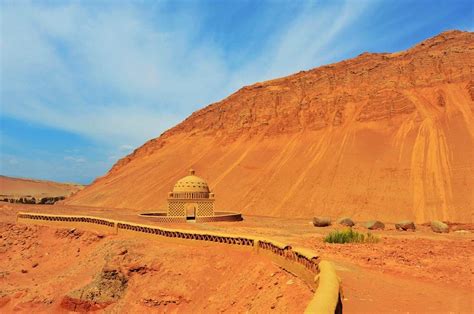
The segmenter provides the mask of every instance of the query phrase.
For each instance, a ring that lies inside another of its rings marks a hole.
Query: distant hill
[[[59,183],[50,181],[29,179],[9,177],[0,175],[0,200],[25,203],[53,203],[58,200],[63,199],[84,188],[84,186],[79,184],[65,183]]]
[[[198,175],[206,179],[216,195],[217,210],[239,211],[248,214],[287,217],[308,217],[319,215],[335,217],[350,216],[356,219],[378,219],[385,220],[412,219],[419,222],[435,219],[472,222],[474,206],[474,32],[448,31],[426,40],[405,51],[394,53],[364,53],[355,58],[242,88],[222,101],[210,105],[194,113],[184,121],[116,163],[109,173],[67,200],[67,204],[134,208],[138,210],[165,209],[167,194],[177,180],[193,166]]]

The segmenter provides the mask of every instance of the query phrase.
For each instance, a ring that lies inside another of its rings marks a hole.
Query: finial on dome
[[[195,170],[191,168],[189,171],[190,175],[195,175]]]

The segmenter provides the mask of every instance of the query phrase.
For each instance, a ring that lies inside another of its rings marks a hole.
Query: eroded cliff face
[[[386,221],[401,219],[413,219],[419,222],[435,219],[458,221],[472,221],[474,204],[474,81],[474,33],[449,31],[427,40],[406,51],[395,53],[363,54],[353,59],[242,88],[227,98],[194,113],[184,121],[157,138],[148,142],[115,165],[109,173],[68,200],[69,204],[134,208],[138,210],[165,209],[167,193],[178,179],[191,167],[207,180],[216,195],[218,209],[240,211],[244,214],[307,217],[323,214],[334,217],[349,215],[356,219],[382,219]]]

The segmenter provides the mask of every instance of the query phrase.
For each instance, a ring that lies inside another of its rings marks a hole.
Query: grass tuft
[[[377,243],[380,239],[376,236],[370,233],[368,233],[365,235],[351,229],[339,231],[334,231],[330,233],[324,238],[324,242],[329,243],[341,243],[339,244],[348,243]]]

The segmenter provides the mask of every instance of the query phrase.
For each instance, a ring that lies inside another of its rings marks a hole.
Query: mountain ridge
[[[142,210],[165,206],[166,193],[189,166],[196,167],[223,198],[217,205],[250,214],[305,217],[325,213],[336,216],[346,214],[365,219],[379,207],[386,207],[382,192],[371,186],[372,182],[363,183],[363,178],[371,173],[381,177],[375,180],[379,185],[394,184],[388,191],[388,197],[402,208],[381,211],[389,219],[410,218],[420,221],[433,218],[441,219],[472,220],[473,201],[465,184],[474,183],[466,175],[474,174],[472,166],[474,129],[473,119],[474,85],[472,77],[474,54],[474,33],[449,30],[403,51],[392,53],[363,53],[354,58],[279,78],[246,86],[218,102],[206,106],[157,138],[149,141],[115,164],[109,173],[67,201],[72,204],[101,205],[135,208]],[[119,192],[132,188],[138,194],[127,201],[119,199]],[[280,198],[267,195],[258,185],[269,184],[271,193],[279,192]],[[341,171],[351,165],[347,170],[349,175],[357,175],[357,183],[343,177]],[[140,176],[150,185],[132,187],[129,181],[137,181]],[[226,183],[247,186],[232,196],[232,190]],[[340,188],[350,194],[350,198],[333,195]],[[239,170],[244,173],[252,179],[238,179]],[[363,189],[376,189],[373,199]],[[305,190],[313,195],[305,200]],[[292,203],[302,211],[291,210]],[[468,169],[464,175],[458,173],[460,169]],[[164,168],[160,164],[172,166],[173,170]],[[167,158],[175,158],[177,162],[168,162]],[[378,161],[383,166],[373,169]],[[154,188],[158,194],[150,196]],[[339,158],[335,163],[330,156]],[[396,193],[408,194],[404,198]],[[264,156],[268,163],[259,160]],[[313,180],[309,187],[304,183]],[[308,165],[302,168],[299,162]],[[396,178],[390,177],[391,170]]]
[[[84,187],[84,185],[73,183],[64,183],[46,180],[27,178],[9,177],[11,176],[0,175],[0,196],[6,198],[17,199],[27,197],[65,197],[77,192]]]

